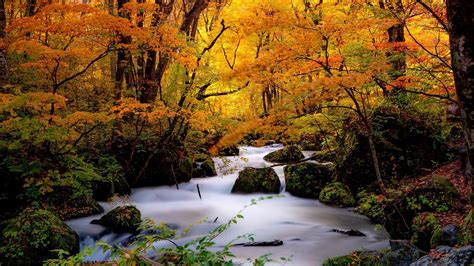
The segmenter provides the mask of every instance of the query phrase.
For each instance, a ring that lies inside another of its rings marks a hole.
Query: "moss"
[[[239,175],[232,189],[232,193],[251,193],[255,192],[272,193],[279,193],[281,184],[278,176],[275,171],[271,168],[251,168],[249,167],[239,172]]]
[[[206,154],[199,154],[194,157],[194,161],[199,164],[195,164],[198,168],[193,168],[194,174],[193,172],[193,177],[209,176],[216,176],[217,172],[215,167],[214,162],[210,156]]]
[[[339,182],[334,182],[329,184],[323,188],[319,195],[319,201],[325,204],[331,205],[344,206],[342,207],[350,206],[354,206],[356,202],[354,198],[349,191],[345,188],[343,184]]]
[[[300,160],[304,158],[304,156],[302,152],[300,147],[296,145],[290,145],[292,146],[283,147],[285,148],[270,153],[264,156],[264,160],[271,162],[277,162],[281,163],[288,162],[295,162]]]
[[[50,251],[56,249],[64,250],[72,254],[79,252],[79,236],[67,225],[51,212],[43,209],[37,209],[27,208],[20,215],[8,221],[2,233],[1,239],[0,256],[0,262],[13,265],[34,264],[38,264],[47,259],[56,258],[55,253]]]
[[[326,150],[322,150],[324,151],[319,151],[314,153],[312,156],[313,159],[319,162],[335,162],[337,157],[337,153],[334,151]]]
[[[141,222],[141,213],[136,207],[132,206],[120,206],[115,208],[102,217],[98,220],[94,220],[90,223],[95,224],[99,224],[112,229],[114,233],[122,233],[126,232],[133,233],[137,233]]]
[[[342,256],[331,258],[329,258],[324,261],[322,265],[325,266],[344,266],[351,265],[353,261],[352,258],[352,256],[348,255],[344,255],[346,256]]]
[[[315,199],[319,198],[319,194],[323,187],[328,183],[332,181],[334,173],[334,169],[331,165],[327,165],[306,162],[298,164],[285,166],[284,170],[286,183],[286,191],[292,194],[300,197],[311,198]]]

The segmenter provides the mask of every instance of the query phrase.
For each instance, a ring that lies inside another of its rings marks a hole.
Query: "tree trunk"
[[[474,164],[474,71],[474,1],[470,0],[446,0],[451,56],[455,85],[466,133],[466,140],[470,163]],[[474,182],[472,182],[471,202],[473,217],[474,219]],[[471,180],[474,175],[471,167]]]
[[[4,40],[6,36],[5,27],[6,29],[6,18],[4,4],[4,0],[0,0],[0,87],[8,83],[8,72],[7,55]]]
[[[117,58],[115,70],[116,70],[115,74],[114,97],[115,100],[120,100],[122,95],[122,86],[127,73],[126,72],[127,67],[129,64],[130,60],[128,51],[124,49],[117,50]],[[126,18],[130,19],[130,16],[122,10],[123,6],[129,1],[127,0],[118,0],[117,5],[118,13],[120,17]],[[131,42],[130,37],[123,37],[123,35],[120,39],[120,43],[126,44]]]

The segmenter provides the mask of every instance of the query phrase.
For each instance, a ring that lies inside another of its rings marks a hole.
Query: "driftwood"
[[[272,241],[252,242],[248,242],[244,243],[235,244],[232,246],[241,246],[248,247],[265,246],[278,246],[283,245],[283,241],[281,240],[274,240]]]

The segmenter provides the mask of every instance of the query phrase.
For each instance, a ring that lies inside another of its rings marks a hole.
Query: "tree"
[[[4,41],[6,36],[6,30],[5,32],[6,24],[5,4],[5,0],[0,0],[0,87],[6,84],[8,80],[8,70],[7,59],[5,43]]]
[[[470,163],[474,165],[474,15],[474,2],[470,0],[446,0],[448,24],[450,38],[451,58],[456,90],[460,106],[465,129],[466,140]],[[474,210],[474,182],[472,182],[471,205]],[[474,175],[472,168],[471,166],[471,179]]]

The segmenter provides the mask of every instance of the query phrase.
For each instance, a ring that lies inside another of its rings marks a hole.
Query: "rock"
[[[273,168],[252,168],[248,167],[241,171],[240,171],[237,179],[232,189],[232,193],[252,193],[256,192],[269,193],[279,193],[281,184],[278,176]]]
[[[109,180],[92,180],[93,199],[100,201],[106,201],[110,198],[116,195],[122,196],[131,194],[131,189],[129,185],[124,176],[120,175],[116,175],[113,179]]]
[[[57,258],[57,254],[50,250],[59,249],[69,252],[71,256],[79,251],[79,236],[66,224],[51,212],[47,210],[29,208],[21,212],[20,215],[6,222],[6,225],[0,238],[0,264],[11,265],[36,265],[47,259],[52,259]]]
[[[382,265],[408,265],[426,254],[426,253],[416,247],[406,240],[390,240],[390,244],[391,250],[384,253],[382,257]]]
[[[322,265],[329,266],[356,265],[379,265],[402,266],[410,265],[410,264],[426,254],[426,253],[420,250],[405,240],[390,240],[390,249],[378,251],[357,251],[350,255],[327,259]]]
[[[227,146],[229,147],[225,147],[219,151],[218,155],[221,156],[238,156],[240,152],[239,148],[236,146]]]
[[[349,191],[345,188],[343,184],[339,182],[334,182],[325,186],[319,195],[319,201],[325,204],[329,205],[333,205],[345,207],[349,206],[353,206],[357,203],[354,198]]]
[[[316,161],[321,163],[328,162],[336,162],[337,156],[337,155],[336,151],[322,150],[324,151],[319,151],[314,153],[311,157]]]
[[[391,178],[391,182],[416,174],[423,168],[430,168],[447,160],[447,145],[443,138],[441,123],[433,121],[420,112],[403,110],[396,107],[384,106],[374,110],[371,122],[373,128],[376,133],[375,144],[382,177]],[[344,184],[348,185],[354,195],[362,189],[372,192],[379,192],[368,142],[364,129],[360,127],[361,123],[355,117],[346,121],[343,133],[349,141],[341,146],[338,152],[342,155],[340,160],[337,164],[337,175]]]
[[[442,228],[438,238],[435,237],[437,236],[433,236],[431,241],[433,245],[439,246],[437,245],[454,246],[458,244],[459,244],[462,237],[460,227],[454,224],[450,224],[448,225],[447,225]]]
[[[304,156],[302,152],[300,147],[296,145],[290,145],[292,146],[287,146],[282,149],[272,152],[264,156],[264,160],[271,162],[280,163],[295,162],[299,161],[304,158]]]
[[[127,232],[132,234],[137,233],[142,220],[140,211],[134,206],[120,206],[115,208],[97,220],[92,220],[90,224],[98,224],[106,227],[111,228],[114,233],[123,233]]]
[[[344,234],[350,236],[366,236],[365,234],[359,231],[354,229],[346,230],[337,229],[333,229],[332,232],[334,232]]]
[[[332,181],[334,173],[334,168],[330,165],[319,164],[307,162],[297,164],[285,166],[284,170],[286,183],[286,191],[296,196],[308,198],[318,199],[321,191],[323,187],[327,184]]]
[[[214,162],[210,156],[205,154],[200,154],[195,156],[193,166],[193,177],[207,177],[216,176],[217,172],[215,168]]]
[[[466,246],[459,248],[453,248],[445,246],[439,246],[434,250],[438,253],[442,254],[442,256],[438,256],[434,257],[428,255],[421,257],[419,260],[409,265],[414,266],[418,266],[441,265],[474,265],[474,246]]]

